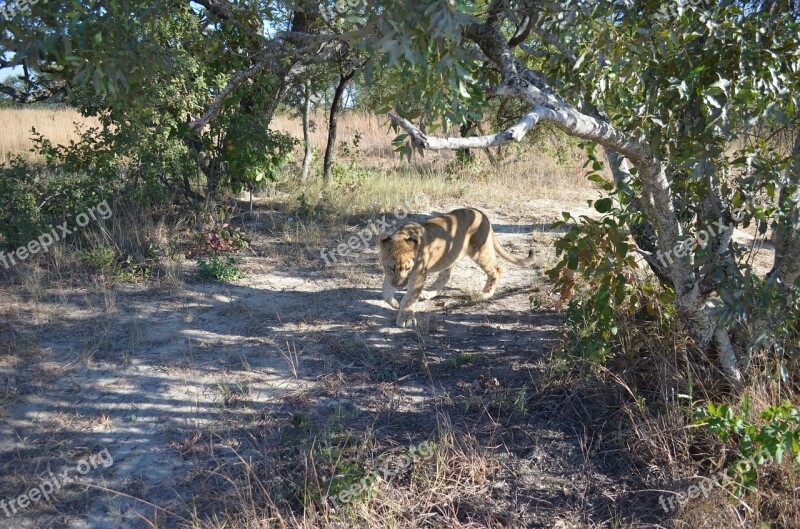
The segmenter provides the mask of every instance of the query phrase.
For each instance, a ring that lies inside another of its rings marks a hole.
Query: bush
[[[218,255],[235,253],[248,248],[250,244],[242,238],[242,232],[241,228],[233,228],[227,222],[220,225],[213,225],[205,226],[196,236],[196,241],[194,247],[187,252],[187,257],[191,258],[208,255]]]
[[[235,257],[221,257],[216,255],[212,255],[207,259],[198,259],[199,273],[200,277],[207,280],[228,281],[235,281],[247,277],[246,273],[236,268],[238,261]]]
[[[97,245],[87,249],[83,249],[78,252],[82,261],[91,267],[97,273],[111,276],[117,280],[124,282],[133,283],[149,279],[152,274],[153,255],[149,256],[144,263],[137,262],[131,255],[120,256],[118,252],[109,246]]]
[[[737,485],[736,493],[739,497],[746,490],[756,490],[757,470],[759,466],[774,460],[781,465],[785,453],[794,454],[795,463],[800,466],[800,410],[785,400],[780,406],[769,406],[759,415],[764,424],[756,425],[749,416],[749,401],[745,398],[743,404],[743,413],[735,416],[729,405],[723,404],[716,406],[709,401],[707,408],[698,408],[696,424],[704,426],[724,443],[732,442],[736,443],[741,459],[728,467],[728,474],[732,475]]]

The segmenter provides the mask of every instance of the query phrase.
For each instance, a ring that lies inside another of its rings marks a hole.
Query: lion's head
[[[381,236],[381,261],[386,273],[392,276],[392,284],[396,289],[405,288],[408,282],[409,275],[415,264],[422,234],[422,226],[413,223],[405,225],[390,235]]]

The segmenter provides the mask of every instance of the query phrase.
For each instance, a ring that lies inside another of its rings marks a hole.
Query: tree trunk
[[[323,171],[323,178],[326,186],[331,184],[332,180],[332,166],[337,133],[338,119],[338,114],[341,107],[341,101],[345,90],[350,81],[354,76],[356,70],[352,70],[349,74],[340,76],[339,82],[336,88],[330,110],[328,136],[324,160]]]
[[[307,180],[310,168],[312,155],[312,151],[310,133],[309,117],[311,93],[310,88],[310,83],[305,82],[303,87],[304,91],[303,98],[304,96],[302,112],[303,135],[304,145],[304,156],[301,175],[301,181],[305,182]]]
[[[473,162],[475,157],[473,153],[468,149],[458,149],[456,152],[456,160],[461,164],[469,164]],[[475,124],[474,120],[470,119],[465,123],[460,126],[460,133],[462,138],[467,137],[471,131]]]
[[[277,92],[267,105],[265,109],[265,112],[267,123],[271,123],[274,114],[278,106],[288,92],[288,88],[294,74],[293,70],[295,66],[294,64],[285,70],[279,73],[279,84]]]

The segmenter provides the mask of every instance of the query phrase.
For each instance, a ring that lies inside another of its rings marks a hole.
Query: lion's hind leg
[[[485,300],[490,298],[494,295],[499,282],[503,273],[502,267],[499,263],[493,247],[491,244],[484,245],[484,247],[470,255],[470,256],[487,275],[487,281],[480,298]]]

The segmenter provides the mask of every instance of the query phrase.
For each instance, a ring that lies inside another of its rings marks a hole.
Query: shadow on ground
[[[243,284],[190,283],[175,292],[157,287],[116,289],[112,311],[102,294],[66,293],[43,300],[54,321],[39,328],[40,356],[15,375],[12,404],[7,408],[0,431],[0,466],[4,477],[0,498],[19,498],[52,474],[67,472],[77,480],[55,492],[49,502],[41,500],[0,521],[0,527],[145,527],[157,520],[161,527],[176,527],[193,512],[205,518],[229,510],[237,487],[221,476],[223,470],[233,477],[245,461],[261,473],[265,486],[255,499],[281,498],[286,508],[301,514],[309,487],[291,481],[319,446],[335,447],[341,457],[356,457],[355,447],[367,442],[374,453],[449,437],[472,441],[496,462],[480,495],[472,495],[430,514],[431,528],[449,511],[462,522],[504,527],[606,526],[619,519],[635,525],[660,522],[655,496],[635,492],[643,488],[623,453],[602,403],[563,388],[543,384],[550,351],[558,344],[561,316],[549,310],[531,311],[530,298],[536,290],[527,271],[509,270],[495,298],[489,302],[470,302],[471,273],[464,270],[442,297],[425,303],[418,330],[395,329],[393,312],[381,301],[379,289],[347,286],[380,284],[374,265],[354,262],[338,268],[300,267],[289,269],[250,259],[250,278]],[[79,463],[104,449],[113,456],[113,464],[78,475]],[[497,224],[498,235],[525,234],[538,227]]]

